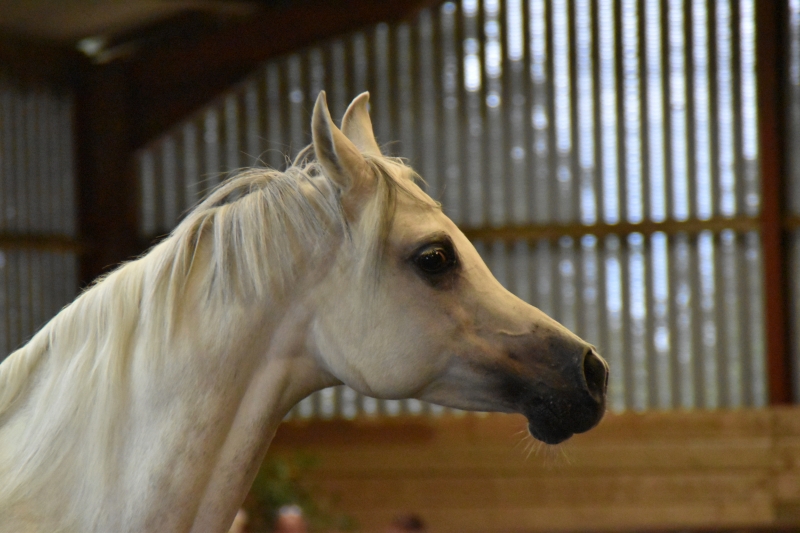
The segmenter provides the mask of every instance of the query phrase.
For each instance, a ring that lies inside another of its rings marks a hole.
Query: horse
[[[287,170],[249,169],[222,182],[164,239],[143,256],[126,263],[92,285],[0,365],[0,529],[3,533],[64,532],[227,532],[282,419],[299,400],[324,387],[345,384],[363,394],[386,399],[415,398],[462,410],[523,413],[531,436],[553,445],[594,427],[604,415],[608,368],[596,349],[535,308],[508,292],[492,275],[468,239],[420,187],[420,179],[402,159],[383,156],[373,133],[366,92],[352,100],[339,128],[333,123],[322,91],[312,111],[312,142]]]

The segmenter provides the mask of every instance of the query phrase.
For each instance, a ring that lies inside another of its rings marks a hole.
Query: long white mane
[[[353,247],[366,276],[372,274],[391,220],[398,191],[430,205],[431,200],[412,185],[417,175],[399,159],[377,156],[365,156],[377,177],[378,191],[359,224],[360,234],[354,237],[344,217],[338,191],[306,149],[288,170],[249,169],[223,182],[179,224],[170,235],[139,259],[129,262],[98,281],[48,323],[29,343],[10,355],[0,367],[0,426],[5,425],[16,410],[24,407],[32,385],[47,366],[59,377],[43,384],[38,401],[50,407],[34,411],[17,433],[16,456],[0,455],[0,501],[11,501],[39,488],[39,480],[51,479],[76,444],[59,440],[60,435],[88,434],[97,436],[97,467],[105,470],[97,480],[109,475],[116,459],[108,455],[114,444],[116,414],[125,406],[129,388],[126,378],[134,353],[153,358],[155,368],[169,352],[170,328],[181,309],[183,291],[191,278],[207,296],[209,306],[224,306],[240,298],[258,298],[266,304],[282,297],[304,261],[337,242]]]

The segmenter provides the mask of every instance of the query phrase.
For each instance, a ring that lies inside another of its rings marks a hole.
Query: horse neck
[[[177,438],[181,445],[175,448],[175,460],[171,463],[170,484],[180,484],[188,489],[170,509],[197,506],[185,515],[192,518],[192,531],[221,531],[226,529],[249,488],[277,427],[290,408],[312,391],[334,383],[333,379],[320,369],[314,355],[307,352],[309,328],[314,315],[313,297],[316,280],[300,275],[292,284],[292,293],[264,302],[232,301],[224,306],[208,306],[204,295],[190,288],[184,300],[189,302],[176,326],[174,346],[177,353],[170,358],[183,363],[158,378],[162,384],[150,392],[144,382],[137,389],[140,401],[147,405],[153,395],[169,391],[181,398],[175,414],[159,430],[165,443]],[[144,411],[155,412],[158,401]],[[152,494],[159,501],[164,501],[164,495]],[[164,472],[160,463],[153,466],[159,472]],[[180,420],[181,427],[176,427],[173,419]],[[180,520],[170,515],[169,520]],[[183,411],[188,405],[191,412]]]
[[[64,501],[66,492],[74,499],[50,510],[51,515],[68,516],[82,530],[147,531],[155,529],[177,531],[223,531],[243,499],[275,431],[286,412],[305,395],[332,382],[306,351],[305,337],[312,312],[301,293],[262,305],[233,301],[224,307],[208,306],[203,294],[189,286],[184,294],[181,311],[168,342],[154,343],[149,334],[159,329],[142,316],[134,329],[120,331],[126,339],[126,353],[108,353],[108,342],[98,341],[91,352],[80,354],[90,375],[81,381],[64,380],[64,369],[76,363],[62,354],[49,353],[37,390],[31,391],[26,412],[35,414],[16,428],[31,425],[37,429],[22,432],[20,442],[13,443],[0,425],[0,457],[4,456],[4,446],[18,445],[4,457],[19,456],[30,468],[15,471],[16,486],[25,486],[32,499],[30,507],[55,505],[43,501]],[[123,290],[127,280],[140,289],[144,263],[133,262],[92,289],[58,319],[78,328],[80,310],[102,301],[104,294]],[[100,310],[110,322],[121,319],[112,307]],[[3,499],[11,494],[0,489],[0,520],[3,513]],[[98,316],[83,316],[84,321],[98,320]],[[53,405],[61,416],[54,420]],[[139,313],[153,312],[145,306]],[[6,472],[0,463],[0,478]]]

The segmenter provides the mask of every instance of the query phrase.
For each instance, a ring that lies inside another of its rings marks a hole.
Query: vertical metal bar
[[[717,291],[716,286],[716,254],[714,236],[710,231],[702,231],[697,238],[699,309],[698,334],[701,345],[700,351],[702,374],[703,392],[702,399],[704,407],[713,409],[721,406],[718,352],[716,308]]]
[[[462,165],[463,165],[463,155],[461,151],[461,135],[460,74],[459,67],[461,60],[458,52],[460,48],[457,35],[458,6],[453,2],[445,2],[440,9],[440,19],[442,55],[442,91],[443,125],[447,133],[444,137],[444,175],[445,181],[441,193],[445,211],[457,225],[466,220],[464,200],[465,196]]]
[[[486,184],[488,196],[488,207],[489,223],[496,226],[505,224],[510,202],[506,171],[507,152],[505,148],[504,129],[505,125],[503,85],[503,58],[502,43],[503,39],[500,12],[500,0],[484,0],[483,7],[484,23],[483,27],[484,47],[484,61],[486,92],[485,100],[486,108],[486,139],[487,149]]]
[[[19,270],[19,250],[7,250],[6,257],[7,300],[8,304],[7,311],[8,335],[10,346],[9,351],[13,352],[19,347],[21,339],[20,331],[21,285],[18,274]]]
[[[585,340],[600,347],[601,341],[601,293],[600,289],[601,277],[600,259],[598,252],[598,239],[592,235],[586,235],[581,238],[581,253],[579,263],[581,267],[582,278],[581,283],[581,322],[579,331]]]
[[[353,95],[359,94],[364,91],[368,90],[369,86],[368,77],[369,79],[369,60],[367,48],[367,39],[365,34],[360,32],[353,35],[351,40],[352,50]]]
[[[575,257],[575,244],[573,239],[569,237],[562,237],[558,242],[558,259],[557,274],[555,279],[558,290],[557,318],[564,326],[573,331],[577,329],[578,325],[577,292],[577,277]]]
[[[30,251],[22,249],[17,252],[17,276],[19,300],[18,299],[19,309],[19,329],[17,341],[17,346],[20,346],[28,337],[31,333],[33,328],[33,324],[31,312],[31,278]]]
[[[73,237],[77,236],[78,220],[77,202],[76,193],[77,189],[75,172],[76,172],[74,155],[76,148],[74,141],[75,121],[74,114],[75,105],[73,96],[69,96],[59,101],[59,122],[61,130],[58,151],[61,155],[60,159],[62,164],[60,171],[60,181],[62,185],[61,194],[63,205],[61,212],[62,216],[61,224],[66,235]],[[77,288],[77,277],[70,278],[74,283],[73,294]]]
[[[528,242],[523,240],[513,242],[512,255],[511,278],[513,281],[511,288],[514,294],[528,303],[532,303],[531,266],[531,251]]]
[[[239,125],[240,121],[239,100],[237,92],[232,92],[225,97],[223,105],[224,115],[225,155],[225,166],[223,171],[226,175],[240,168],[241,166],[241,160],[240,156],[241,148],[239,130]]]
[[[548,31],[548,22],[547,3],[543,0],[529,0],[528,21],[531,88],[532,99],[531,112],[532,138],[532,176],[530,204],[533,208],[533,219],[538,223],[546,223],[552,219],[550,198],[551,194],[550,135],[550,88],[548,76],[549,68]]]
[[[321,91],[325,89],[326,74],[325,61],[323,54],[323,49],[316,47],[308,51],[308,102],[314,102]]]
[[[506,48],[506,56],[508,61],[507,78],[509,101],[506,106],[508,110],[507,118],[509,135],[507,144],[510,158],[509,163],[509,214],[506,218],[515,224],[524,224],[530,220],[532,206],[529,201],[531,197],[530,184],[530,170],[528,165],[530,161],[528,132],[529,128],[528,116],[529,102],[526,80],[525,57],[525,16],[522,0],[507,0],[505,4]]]
[[[14,164],[15,168],[13,178],[15,182],[15,190],[14,223],[13,228],[23,233],[27,228],[26,219],[26,208],[28,204],[27,196],[26,177],[26,159],[25,155],[26,141],[24,120],[25,116],[24,103],[24,98],[25,94],[24,89],[18,91],[14,98],[13,107],[14,135]]]
[[[414,95],[416,78],[412,62],[413,52],[410,24],[402,23],[395,29],[395,61],[396,97],[392,112],[397,127],[394,135],[401,141],[397,153],[408,160],[413,168],[418,165],[415,156],[415,138],[417,134],[423,141],[420,145],[424,151],[426,142],[431,142],[430,136],[436,134],[428,132],[425,127],[415,135],[414,127],[420,117],[425,115],[425,111],[420,114],[417,110]],[[433,25],[431,11],[425,10],[420,14],[417,24],[420,39],[420,73],[421,97],[420,106],[425,110],[429,107],[434,107],[436,102],[434,90],[430,88],[435,74],[433,67],[434,56],[432,50]],[[436,170],[421,168],[422,175],[431,188],[434,184]],[[429,49],[424,50],[424,44],[429,44]],[[434,150],[436,146],[436,140],[432,140]],[[427,103],[426,99],[431,97],[432,101]]]
[[[740,109],[742,129],[741,146],[742,174],[740,179],[743,183],[744,195],[744,213],[749,216],[757,216],[762,205],[761,201],[758,140],[759,136],[757,90],[756,39],[756,9],[754,0],[739,0],[739,84],[741,103]],[[781,2],[783,15],[787,12],[785,3]],[[786,55],[786,48],[781,48],[782,53]]]
[[[330,109],[333,116],[343,116],[347,106],[348,90],[348,66],[345,42],[340,39],[336,39],[331,43],[329,48],[330,54],[330,68],[331,72],[330,81]]]
[[[641,411],[651,407],[652,403],[651,386],[651,371],[648,354],[647,307],[647,277],[645,255],[645,241],[643,235],[639,233],[633,233],[627,236],[628,254],[627,282],[628,286],[628,324],[630,340],[629,346],[630,354],[631,395],[633,409]]]
[[[289,157],[293,160],[295,155],[306,145],[306,139],[305,132],[306,126],[305,99],[304,80],[302,64],[303,59],[299,52],[288,57],[286,64],[287,94],[288,98],[289,118],[288,122],[290,143],[289,150]]]
[[[717,133],[718,147],[719,211],[722,216],[732,217],[737,213],[735,137],[736,126],[734,104],[734,73],[732,57],[733,53],[732,30],[732,20],[730,0],[716,0],[716,45],[717,67],[716,75],[717,93],[717,112],[718,122]]]
[[[675,354],[677,358],[677,366],[675,374],[675,387],[679,406],[686,409],[698,407],[697,399],[698,379],[696,373],[694,355],[694,336],[693,332],[694,314],[692,304],[693,295],[692,284],[692,262],[691,243],[689,237],[685,234],[678,234],[673,238],[671,267],[672,273],[671,277],[673,289],[672,304],[674,311],[673,333],[675,340]]]
[[[621,45],[623,116],[624,139],[625,205],[626,220],[632,223],[638,223],[644,220],[644,185],[642,173],[642,143],[640,69],[639,14],[637,0],[622,0],[621,11]]]
[[[762,407],[768,404],[770,400],[771,382],[768,356],[766,351],[768,346],[766,338],[766,327],[764,299],[765,289],[764,279],[765,271],[762,251],[763,247],[761,235],[757,232],[750,232],[744,235],[745,247],[745,260],[747,267],[747,311],[748,337],[747,352],[749,356],[748,372],[750,376],[750,398],[749,405],[756,407]]]
[[[443,137],[450,135],[450,131],[444,129],[445,133],[439,130],[438,114],[440,98],[437,92],[436,75],[436,67],[435,34],[436,28],[431,11],[425,11],[421,12],[417,23],[419,51],[418,55],[419,81],[419,129],[417,135],[422,142],[419,146],[420,162],[420,170],[428,185],[428,192],[437,199],[441,194],[442,185],[439,173],[439,161],[440,153],[439,144]],[[400,116],[410,117],[412,113],[406,112]],[[416,153],[411,151],[407,157],[411,157]]]
[[[689,174],[689,155],[687,113],[686,54],[684,9],[683,0],[669,0],[668,9],[668,36],[670,125],[672,210],[672,215],[675,220],[687,220],[690,215]]]
[[[187,208],[195,206],[201,198],[200,175],[199,167],[198,138],[198,129],[196,121],[194,120],[186,123],[182,129],[183,145],[183,153],[184,159],[183,163],[184,173],[184,192],[183,205]]]
[[[178,221],[181,210],[179,205],[178,192],[179,188],[178,163],[177,147],[174,135],[169,134],[161,141],[160,146],[162,154],[162,170],[160,182],[160,187],[162,208],[160,212],[162,216],[159,227],[159,231],[165,233],[171,231]]]
[[[577,108],[576,119],[577,123],[577,160],[579,172],[579,219],[581,223],[588,225],[596,224],[598,218],[595,167],[595,111],[594,100],[595,96],[594,79],[592,25],[593,27],[591,4],[588,0],[578,0],[575,5],[575,77]]]
[[[721,320],[720,327],[723,337],[719,345],[722,358],[721,374],[724,376],[723,389],[724,406],[728,408],[738,408],[745,405],[744,392],[750,379],[743,366],[742,348],[744,344],[743,328],[741,321],[741,297],[747,295],[740,271],[740,257],[745,248],[739,245],[735,231],[725,229],[720,235],[719,266],[722,286],[720,291],[721,307],[719,316]]]
[[[55,201],[52,197],[52,186],[53,182],[51,169],[54,162],[52,146],[50,145],[49,124],[51,93],[43,88],[37,88],[36,93],[36,140],[35,163],[37,167],[36,174],[36,199],[34,203],[36,210],[35,215],[38,220],[37,225],[37,232],[45,233],[51,233],[51,226],[50,221]]]
[[[141,235],[145,237],[150,237],[156,234],[157,230],[156,210],[155,201],[156,190],[155,175],[155,159],[153,150],[147,149],[141,153],[138,163],[139,167],[139,179],[141,195],[140,203],[141,209],[140,227]]]
[[[263,166],[263,161],[261,160],[262,144],[260,125],[262,124],[261,117],[261,111],[264,106],[259,100],[258,79],[254,75],[246,83],[244,88],[245,114],[244,112],[245,130],[245,144],[246,148],[245,161],[245,166]]]
[[[284,153],[286,148],[286,142],[283,133],[283,126],[284,122],[282,118],[283,102],[281,90],[281,70],[278,61],[267,65],[265,72],[266,80],[267,122],[266,126],[268,151],[267,156],[268,165],[276,169],[282,169],[285,165]]]
[[[693,136],[694,146],[695,202],[697,219],[706,220],[714,215],[711,131],[711,98],[710,91],[709,26],[707,2],[703,0],[692,0],[692,41],[693,85],[692,92],[694,116],[694,127]],[[718,89],[716,97],[719,103],[720,94]],[[732,123],[725,126],[730,129]],[[720,182],[720,191],[724,188]],[[717,78],[717,83],[724,80]],[[724,113],[719,115],[721,121]],[[717,129],[718,135],[722,133]]]
[[[665,155],[666,151],[665,140],[666,123],[664,116],[664,70],[662,56],[662,41],[661,0],[646,0],[644,9],[645,27],[647,115],[648,165],[650,201],[649,202],[649,219],[656,222],[665,221],[667,213],[666,162]]]
[[[507,289],[511,287],[512,280],[510,273],[508,251],[505,242],[501,240],[494,240],[488,249],[488,263],[493,274],[500,284]]]
[[[486,217],[484,201],[486,197],[483,162],[484,138],[483,103],[482,98],[483,78],[482,80],[481,42],[478,26],[479,4],[478,0],[462,0],[462,9],[464,34],[463,47],[463,66],[467,128],[466,152],[466,192],[467,206],[466,219],[471,226],[479,226],[485,223]]]
[[[210,107],[204,115],[203,147],[205,163],[202,191],[203,197],[212,188],[219,183],[221,167],[220,152],[219,115],[218,110],[214,107]]]
[[[652,335],[652,347],[653,351],[652,366],[655,375],[654,384],[655,388],[653,402],[655,406],[661,409],[667,409],[675,407],[673,386],[674,378],[671,344],[670,315],[669,243],[666,234],[657,231],[650,238],[651,299]]]
[[[25,232],[37,232],[36,207],[35,209],[37,194],[36,187],[38,179],[36,173],[37,169],[35,164],[36,152],[36,98],[34,89],[29,87],[25,89],[22,113],[24,144],[24,148],[21,153],[24,169],[19,176],[22,180],[20,185],[24,193],[24,200],[19,206],[23,217],[21,229]]]
[[[606,334],[605,351],[609,360],[610,371],[608,397],[610,410],[621,411],[628,407],[627,398],[628,394],[626,379],[628,368],[627,354],[624,338],[624,314],[623,277],[621,257],[622,253],[619,236],[612,235],[605,238],[604,265],[606,308]]]
[[[388,143],[394,140],[390,106],[391,100],[394,96],[392,90],[390,62],[390,29],[387,23],[381,23],[374,28],[372,54],[374,76],[372,86],[374,94],[371,104],[376,137],[379,143],[383,143],[382,152],[387,155],[394,155],[394,151]]]
[[[606,224],[616,224],[621,220],[618,152],[617,83],[616,75],[617,67],[615,36],[615,3],[611,0],[599,0],[598,5],[598,53],[600,108],[600,163],[602,178],[602,218]]]
[[[572,95],[571,70],[570,6],[566,0],[552,0],[552,41],[554,121],[553,126],[555,137],[556,159],[555,178],[556,194],[553,200],[557,208],[556,219],[562,223],[569,223],[575,219],[574,192],[572,165]]]
[[[43,280],[42,261],[43,252],[36,250],[30,250],[29,255],[30,283],[29,295],[30,301],[30,328],[26,335],[29,339],[44,323],[45,319],[42,303],[42,284]]]

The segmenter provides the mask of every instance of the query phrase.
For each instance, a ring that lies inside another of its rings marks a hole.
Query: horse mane
[[[166,351],[171,325],[180,309],[182,292],[192,274],[213,303],[223,304],[237,298],[261,298],[270,301],[281,297],[296,275],[298,263],[326,245],[334,234],[341,234],[346,242],[355,247],[362,275],[376,277],[379,260],[391,223],[398,192],[428,206],[439,206],[413,184],[419,177],[399,158],[363,155],[377,176],[377,193],[365,207],[359,220],[360,236],[355,240],[344,216],[337,188],[313,157],[313,146],[306,147],[285,171],[266,168],[249,168],[225,180],[200,202],[167,237],[142,256],[100,278],[42,328],[27,344],[11,354],[0,366],[0,428],[42,364],[56,364],[61,376],[47,384],[46,396],[57,403],[77,381],[93,380],[98,387],[112,390],[123,382],[135,339],[144,333],[148,356],[156,357]],[[211,259],[202,264],[198,260],[198,249],[207,245]]]

